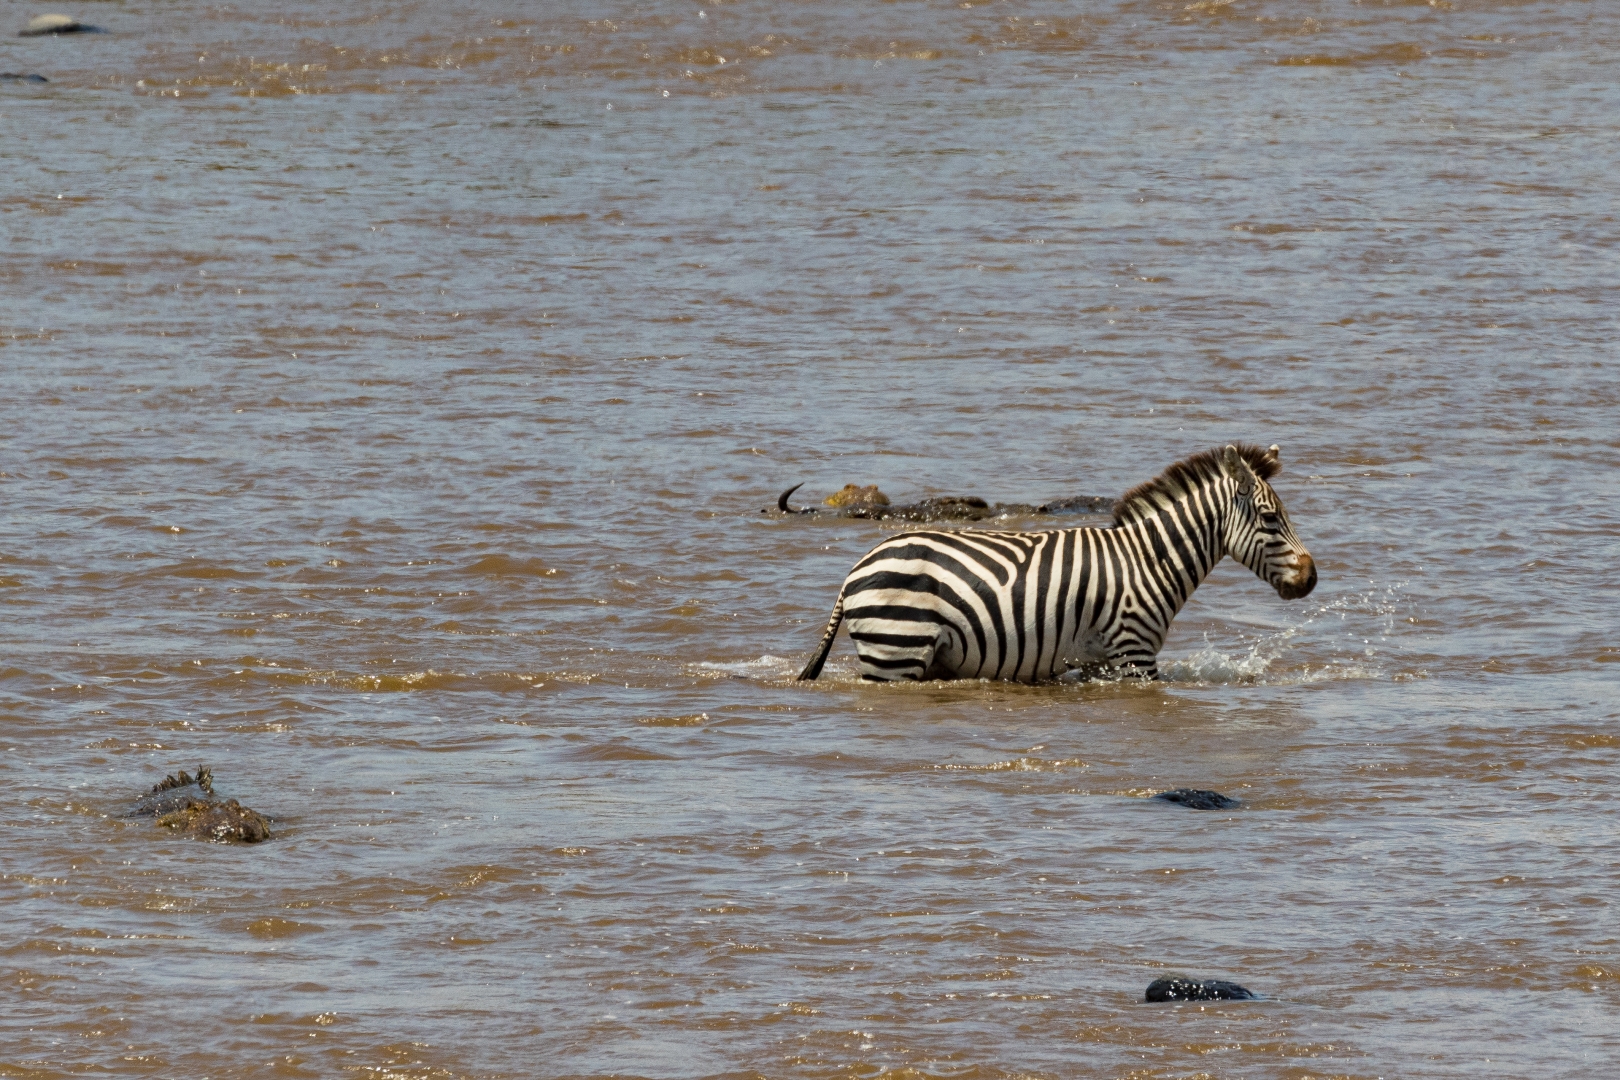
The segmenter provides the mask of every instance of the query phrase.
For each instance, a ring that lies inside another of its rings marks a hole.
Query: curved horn
[[[779,510],[785,513],[795,513],[799,512],[790,508],[788,504],[789,497],[799,488],[803,486],[804,482],[800,482],[783,492],[779,497],[777,501],[777,506]]]

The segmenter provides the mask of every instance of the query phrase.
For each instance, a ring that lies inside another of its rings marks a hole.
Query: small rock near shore
[[[1158,793],[1153,798],[1185,806],[1197,810],[1218,810],[1235,808],[1242,805],[1240,800],[1210,790],[1182,788]]]
[[[1179,976],[1157,979],[1148,986],[1144,1000],[1150,1003],[1221,1000],[1256,1000],[1256,995],[1240,985],[1229,981],[1217,980],[1187,979]]]

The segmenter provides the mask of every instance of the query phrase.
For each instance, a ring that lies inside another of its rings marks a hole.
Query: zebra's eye
[[[1265,528],[1272,529],[1280,528],[1280,518],[1278,514],[1269,512],[1263,512],[1260,516],[1261,523]]]

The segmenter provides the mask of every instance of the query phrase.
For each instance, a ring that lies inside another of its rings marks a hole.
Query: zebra
[[[864,681],[979,678],[1034,683],[1076,670],[1078,674],[1158,678],[1156,658],[1175,615],[1220,560],[1230,553],[1287,600],[1309,596],[1318,581],[1314,560],[1297,537],[1270,480],[1280,469],[1280,448],[1236,444],[1194,454],[1126,493],[1113,507],[1113,527],[1017,532],[924,530],[902,533],[882,542],[858,562],[844,581],[816,653],[798,678],[816,680],[846,617]]]

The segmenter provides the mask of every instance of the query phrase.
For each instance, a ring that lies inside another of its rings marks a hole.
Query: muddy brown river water
[[[1575,0],[942,2],[128,3],[72,9],[107,34],[18,39],[35,7],[0,8],[0,70],[50,81],[0,81],[0,778],[0,1077],[206,1077],[1594,1077],[1620,1075],[1618,860],[1620,333],[1620,5]],[[760,513],[790,483],[811,503],[852,482],[903,500],[969,494],[1007,503],[1122,492],[1180,457],[1236,439],[1283,446],[1279,491],[1322,574],[1310,598],[1287,603],[1230,561],[1200,590],[1165,644],[1162,684],[863,686],[844,638],[818,684],[795,684],[850,564],[898,524]],[[213,846],[120,815],[159,778],[205,762],[219,790],[275,819],[268,844]],[[1171,974],[1239,981],[1261,1000],[1146,1005],[1146,985]],[[1143,797],[1176,786],[1237,796],[1239,808],[1202,812]]]

